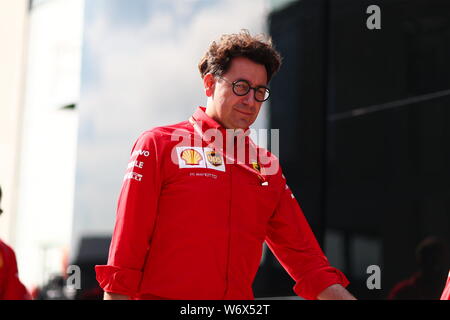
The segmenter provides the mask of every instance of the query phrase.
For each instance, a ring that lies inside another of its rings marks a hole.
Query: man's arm
[[[351,293],[347,291],[344,287],[339,284],[334,284],[324,290],[319,294],[317,298],[320,300],[357,300]]]
[[[320,247],[298,203],[284,180],[281,197],[275,210],[268,223],[266,242],[278,260],[289,274],[295,281],[294,292],[298,295],[306,299],[313,300],[320,298],[329,299],[333,299],[334,295],[329,293],[342,293],[349,282],[343,273],[337,269],[331,266]],[[334,289],[335,284],[339,284],[340,289]],[[340,294],[335,297],[341,297]]]
[[[126,295],[119,294],[106,292],[104,294],[104,300],[130,300],[130,297]]]
[[[110,247],[107,265],[99,265],[95,267],[97,281],[102,289],[106,292],[110,292],[131,297],[138,293],[139,287],[143,277],[144,267],[148,251],[149,242],[151,238],[156,217],[158,198],[160,191],[161,180],[160,168],[157,151],[155,133],[149,130],[140,136],[133,147],[122,186],[117,206],[116,221]],[[107,296],[107,298],[119,297],[117,296]]]

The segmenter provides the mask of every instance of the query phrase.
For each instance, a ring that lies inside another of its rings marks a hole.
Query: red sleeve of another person
[[[21,282],[18,276],[18,271],[16,259],[13,249],[0,240],[0,300],[30,300],[31,297],[26,288]]]
[[[450,300],[450,271],[449,274],[446,285],[442,294],[440,300]]]

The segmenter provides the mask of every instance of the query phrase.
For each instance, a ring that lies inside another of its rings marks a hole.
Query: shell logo
[[[187,149],[183,151],[182,152],[180,156],[185,162],[186,165],[199,165],[200,161],[204,159],[203,158],[200,153],[193,149]]]
[[[208,151],[210,152],[206,152],[206,155],[208,162],[214,166],[221,166],[223,162],[222,159],[223,158],[214,151]]]

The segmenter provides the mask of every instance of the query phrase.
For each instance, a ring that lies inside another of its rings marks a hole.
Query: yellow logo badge
[[[193,149],[185,149],[181,154],[181,159],[183,159],[184,160],[186,165],[199,165],[200,162],[203,158],[201,154],[197,151]]]
[[[223,163],[221,155],[218,154],[214,151],[206,151],[205,154],[207,159],[210,164],[216,167],[221,166]]]
[[[253,169],[259,172],[260,174],[261,172],[261,167],[259,163],[257,162],[252,162]]]

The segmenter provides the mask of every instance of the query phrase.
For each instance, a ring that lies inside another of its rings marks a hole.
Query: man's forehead
[[[229,79],[233,81],[240,80],[247,80],[250,84],[258,86],[259,85],[267,85],[267,72],[265,66],[261,64],[255,62],[247,58],[243,57],[237,57],[232,60],[229,70],[226,74],[231,78]]]

